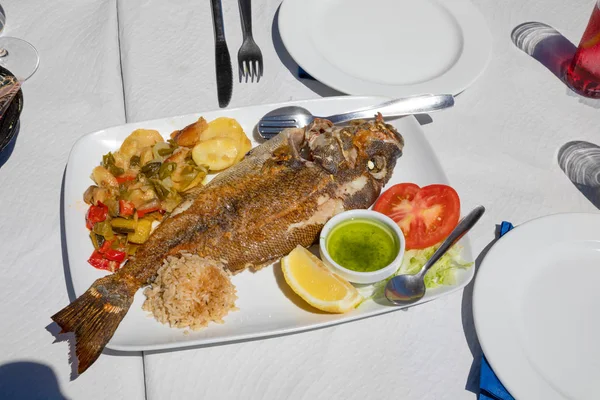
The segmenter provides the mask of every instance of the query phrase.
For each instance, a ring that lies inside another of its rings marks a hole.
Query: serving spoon
[[[257,130],[263,139],[270,139],[286,128],[302,128],[313,122],[315,118],[319,118],[326,119],[336,124],[358,119],[373,119],[378,112],[382,114],[384,118],[395,117],[433,112],[447,108],[454,105],[454,97],[448,94],[440,95],[426,94],[416,96],[392,100],[373,106],[368,107],[349,112],[323,117],[319,117],[313,116],[311,112],[302,107],[294,106],[282,107],[269,112],[262,117],[257,126]]]
[[[385,295],[387,299],[395,305],[402,306],[406,306],[414,303],[420,300],[425,295],[426,289],[424,279],[427,272],[456,242],[476,224],[485,211],[484,206],[478,206],[461,220],[455,228],[417,274],[411,275],[398,275],[389,280],[385,288]]]

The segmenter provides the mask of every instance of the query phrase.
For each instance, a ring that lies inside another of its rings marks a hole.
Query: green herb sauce
[[[370,272],[379,270],[390,264],[397,257],[399,250],[399,243],[392,230],[383,224],[369,219],[353,219],[341,223],[332,229],[327,238],[326,245],[328,253],[336,263],[348,269],[359,272]]]

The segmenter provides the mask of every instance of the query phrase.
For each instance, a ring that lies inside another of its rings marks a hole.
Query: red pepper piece
[[[130,181],[132,181],[136,179],[136,175],[130,175],[127,174],[123,175],[116,177],[117,182],[120,184]]]
[[[158,211],[162,213],[164,213],[164,210],[157,206],[157,207],[148,208],[148,209],[139,210],[139,209],[136,211],[138,218],[142,218],[143,216],[152,212]]]
[[[111,261],[115,261],[119,263],[123,262],[124,261],[126,257],[126,253],[122,251],[114,249],[110,249],[106,250],[103,254],[105,258]]]
[[[111,270],[110,267],[110,261],[104,258],[102,254],[97,250],[95,250],[92,254],[88,260],[88,263],[98,269],[107,270]]]
[[[125,260],[126,256],[126,252],[112,248],[112,241],[105,241],[102,246],[98,249],[94,251],[87,262],[96,268],[110,271],[114,272],[120,268],[121,263]]]
[[[124,261],[126,257],[126,252],[116,249],[112,248],[113,241],[105,241],[101,247],[97,250],[103,258],[120,263]]]
[[[128,216],[132,216],[134,212],[135,208],[134,203],[131,202],[126,200],[119,200],[119,215],[126,217]]]
[[[96,223],[106,220],[108,213],[108,207],[102,203],[98,201],[97,205],[91,205],[87,213],[86,218],[86,224],[87,228],[91,230]]]
[[[105,240],[101,247],[95,251],[97,251],[100,253],[101,257],[106,251],[111,249],[112,243],[114,241]]]

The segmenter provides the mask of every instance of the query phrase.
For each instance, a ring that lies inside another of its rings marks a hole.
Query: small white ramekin
[[[350,282],[361,284],[371,284],[386,279],[397,271],[401,265],[404,256],[405,248],[405,239],[403,234],[399,227],[392,219],[385,215],[375,211],[359,209],[342,212],[329,220],[324,226],[321,232],[319,240],[319,246],[321,258],[327,267]],[[341,223],[352,219],[368,219],[377,221],[389,227],[396,237],[399,244],[398,254],[392,262],[385,267],[376,271],[368,272],[362,272],[351,270],[341,266],[333,260],[328,252],[326,244],[327,238],[332,229]]]

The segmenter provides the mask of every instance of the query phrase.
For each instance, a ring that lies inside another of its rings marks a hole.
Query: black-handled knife
[[[232,95],[233,84],[232,67],[229,53],[225,39],[224,27],[221,0],[211,0],[215,37],[215,49],[216,71],[218,99],[219,105],[222,108],[226,107],[230,102]]]

